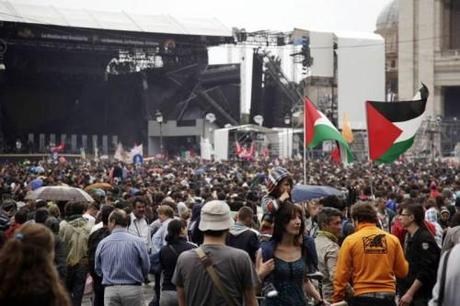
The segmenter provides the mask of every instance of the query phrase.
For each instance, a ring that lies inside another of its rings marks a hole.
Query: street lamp
[[[291,116],[287,114],[284,118],[284,122],[286,126],[290,126],[291,120]]]
[[[289,129],[291,122],[291,116],[288,114],[286,114],[284,118],[284,123],[286,126],[286,143],[287,153],[287,157],[290,158],[291,156],[289,148]]]
[[[163,119],[163,115],[158,109],[155,114],[156,122],[159,123],[160,127],[160,153],[163,158],[163,146],[162,129]]]
[[[255,123],[256,122],[259,126],[262,126],[264,120],[263,116],[259,115],[255,115],[253,119]]]

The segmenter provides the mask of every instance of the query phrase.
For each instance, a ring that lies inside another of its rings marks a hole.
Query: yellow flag
[[[353,141],[353,135],[350,123],[348,119],[348,117],[347,113],[344,113],[344,115],[342,127],[342,134],[343,138],[348,142],[346,143],[352,143]]]

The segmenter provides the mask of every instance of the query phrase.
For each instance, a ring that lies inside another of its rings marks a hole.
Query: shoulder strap
[[[443,304],[445,289],[446,275],[447,265],[448,259],[450,255],[452,249],[451,249],[446,253],[443,264],[441,277],[440,282],[439,294],[438,301],[438,306],[442,306]]]
[[[175,248],[170,244],[168,244],[168,246],[173,253],[177,256],[179,256],[179,255]]]
[[[195,249],[195,250],[201,262],[205,268],[213,283],[220,293],[225,300],[228,306],[236,306],[233,301],[234,300],[231,300],[227,292],[223,286],[218,275],[217,274],[213,266],[212,267],[212,262],[211,260],[205,253],[201,247],[199,247]]]
[[[260,248],[261,246],[261,253],[263,262],[273,258],[274,257],[275,245],[275,241],[273,240],[268,240],[270,241],[265,241],[261,243]]]

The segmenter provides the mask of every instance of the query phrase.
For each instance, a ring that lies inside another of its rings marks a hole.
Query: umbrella
[[[35,166],[37,167],[32,167],[31,170],[31,172],[35,173],[40,174],[45,172],[45,169],[41,166]]]
[[[100,183],[95,183],[87,186],[83,189],[86,191],[90,191],[88,190],[96,189],[109,190],[113,188],[113,186],[111,184],[102,182],[98,182]]]
[[[294,203],[298,203],[303,202],[310,200],[315,199],[326,197],[331,195],[340,196],[344,194],[339,190],[329,186],[311,185],[295,185],[292,191],[292,199]]]
[[[84,190],[77,188],[65,186],[44,186],[46,187],[41,187],[28,194],[25,199],[34,200],[41,199],[46,201],[50,200],[55,201],[73,201],[90,202],[94,202],[93,198],[86,192]]]
[[[29,183],[32,190],[35,190],[43,186],[43,180],[39,178],[37,178],[33,180]]]
[[[105,191],[103,189],[99,188],[94,188],[96,189],[92,189],[88,192],[92,195],[95,195],[101,197],[105,197],[106,195]]]
[[[206,170],[202,167],[203,168],[199,168],[194,171],[194,174],[197,175],[202,175],[206,173]]]

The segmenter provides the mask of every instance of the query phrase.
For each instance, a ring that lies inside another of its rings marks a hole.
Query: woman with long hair
[[[160,297],[160,306],[174,306],[178,305],[178,302],[176,290],[176,286],[171,282],[179,255],[183,252],[196,247],[197,246],[187,241],[187,224],[185,220],[173,219],[175,220],[170,221],[167,228],[167,234],[166,239],[167,245],[162,247],[160,254],[160,260],[163,276],[163,280]]]
[[[271,241],[261,248],[257,255],[256,264],[257,271],[261,279],[272,282],[277,292],[276,296],[267,297],[264,301],[263,305],[268,306],[282,305],[303,306],[307,303],[306,293],[318,301],[323,300],[306,275],[308,271],[307,264],[307,247],[304,243],[304,234],[305,226],[301,208],[298,206],[286,201],[275,214],[273,235]],[[267,253],[273,253],[268,256]]]
[[[54,265],[53,259],[54,255],[54,238],[52,233],[46,226],[39,224],[25,224],[18,229],[13,236],[0,251],[0,305],[5,306],[29,306],[33,305],[48,306],[70,306],[70,300],[67,293],[59,279],[58,273]]]

